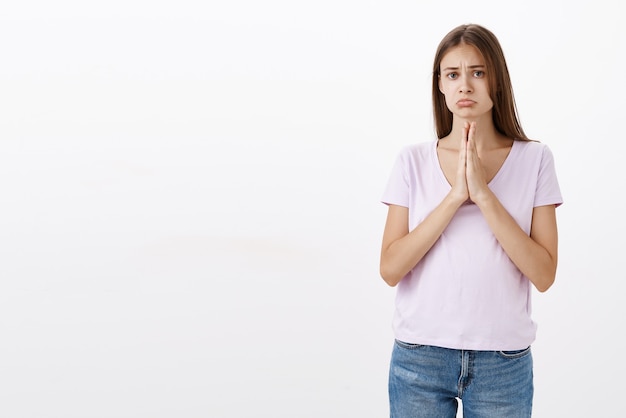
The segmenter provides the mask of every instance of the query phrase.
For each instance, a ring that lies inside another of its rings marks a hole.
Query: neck
[[[475,137],[477,150],[480,151],[500,146],[502,141],[508,139],[496,130],[490,114],[488,117],[474,119],[454,118],[451,132],[445,139],[452,142],[458,146],[461,139],[464,126],[466,122],[476,122],[476,130]]]

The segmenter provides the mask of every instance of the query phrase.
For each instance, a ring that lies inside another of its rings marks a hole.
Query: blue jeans
[[[464,418],[524,418],[531,417],[533,394],[533,367],[531,349],[512,351],[474,351],[450,349],[431,346],[404,343],[396,340],[393,350],[390,368],[389,381],[390,413],[392,418],[455,418],[457,409],[457,397],[462,400]]]

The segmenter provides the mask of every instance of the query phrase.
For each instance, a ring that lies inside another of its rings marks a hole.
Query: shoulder
[[[542,152],[549,151],[549,146],[545,143],[538,140],[515,140],[519,147],[526,149],[530,151],[538,152]]]
[[[539,159],[548,158],[552,159],[552,153],[548,145],[542,142],[534,140],[515,140],[516,147],[519,149],[520,153],[527,157],[534,157]]]
[[[396,167],[403,170],[405,173],[421,171],[431,166],[434,159],[433,156],[436,152],[436,141],[425,141],[427,142],[422,142],[406,145],[400,149],[396,159]]]
[[[555,160],[552,152],[550,148],[547,144],[537,141],[516,141],[517,145],[516,157],[513,158],[515,165],[521,168],[535,172],[540,176],[548,174],[551,175],[555,172]]]
[[[436,141],[426,141],[424,142],[416,143],[404,146],[400,150],[399,154],[399,158],[405,160],[418,160],[426,158],[430,158],[436,147]]]

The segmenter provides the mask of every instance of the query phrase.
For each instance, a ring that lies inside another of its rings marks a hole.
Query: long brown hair
[[[445,102],[445,98],[439,89],[440,66],[442,59],[448,50],[461,44],[471,45],[478,49],[484,58],[488,76],[490,98],[493,102],[492,116],[495,128],[503,135],[518,140],[528,140],[520,124],[509,73],[503,51],[497,38],[491,31],[479,25],[473,24],[457,26],[443,38],[436,51],[433,67],[432,82],[432,93],[434,120],[438,138],[443,138],[451,132],[453,117]]]

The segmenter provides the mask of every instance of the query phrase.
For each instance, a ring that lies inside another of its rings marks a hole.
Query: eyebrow
[[[480,65],[471,65],[467,67],[470,69],[483,68],[487,67],[484,65],[478,64]],[[447,67],[443,69],[441,70],[443,71],[457,70],[461,67]]]

